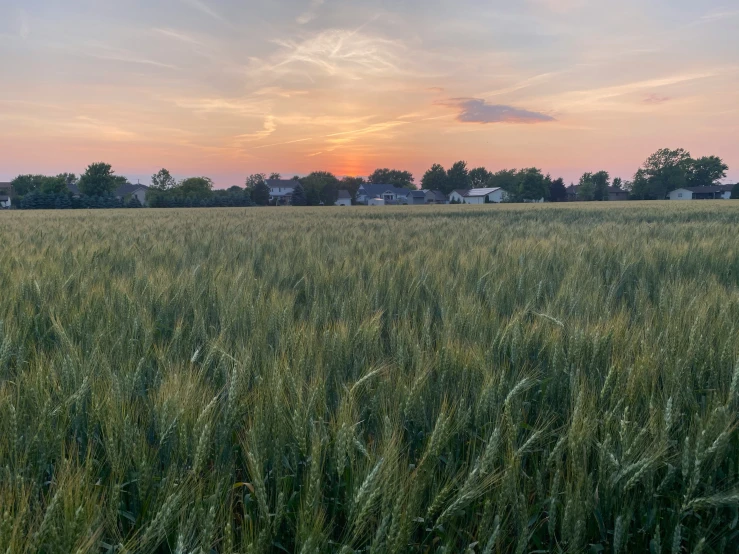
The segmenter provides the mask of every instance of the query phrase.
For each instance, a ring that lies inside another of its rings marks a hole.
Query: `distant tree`
[[[352,199],[355,199],[359,188],[365,183],[364,177],[354,177],[346,176],[339,182],[339,190],[347,190],[351,195]]]
[[[272,180],[280,180],[281,178],[281,174],[279,173],[274,172],[270,174],[269,179]]]
[[[121,179],[125,182],[125,178],[118,178],[115,176],[110,164],[101,162],[91,164],[80,178],[78,186],[81,193],[88,196],[99,196],[112,193],[121,183]]]
[[[368,182],[374,184],[389,184],[398,187],[411,189],[415,189],[414,178],[411,172],[406,171],[384,168],[380,169],[376,169],[368,178]]]
[[[593,192],[593,199],[597,201],[609,200],[608,189],[610,185],[610,174],[606,171],[600,171],[592,175],[592,180],[594,189]]]
[[[44,194],[53,194],[68,193],[67,183],[65,177],[61,175],[54,177],[41,177],[40,182],[40,191]]]
[[[270,191],[269,187],[264,180],[259,180],[249,189],[252,201],[259,206],[267,206],[269,202],[270,198]]]
[[[593,173],[587,172],[580,177],[579,186],[577,194],[577,199],[581,201],[591,201],[595,199],[595,195],[596,187]]]
[[[617,189],[621,190],[625,190],[623,180],[619,177],[615,177],[617,178],[614,178],[611,186]]]
[[[300,181],[306,192],[306,196],[308,205],[319,205],[322,203],[325,205],[334,205],[338,196],[339,180],[331,173],[323,171],[313,172],[304,178],[303,177]]]
[[[292,199],[292,205],[297,206],[307,206],[307,197],[304,189],[302,185],[298,183],[293,190]]]
[[[664,148],[650,155],[635,175],[632,183],[631,196],[636,199],[664,199],[669,191],[687,186],[688,178],[693,161],[689,152],[681,148],[674,150]]]
[[[298,181],[300,180],[300,177],[298,175],[294,175],[291,180]]]
[[[242,193],[243,191],[244,190],[240,187],[235,185],[230,187],[227,190],[227,192],[232,193]]]
[[[151,188],[158,190],[170,190],[176,187],[177,183],[174,177],[172,177],[170,173],[167,169],[161,168],[156,174],[152,175],[151,180]]]
[[[735,185],[734,184],[730,197],[732,199],[739,199],[739,183]]]
[[[447,185],[450,190],[466,189],[470,188],[470,182],[469,173],[467,169],[467,163],[464,161],[458,161],[452,165],[452,166],[447,172]]]
[[[177,186],[176,189],[178,194],[183,196],[195,198],[205,198],[210,196],[213,187],[213,183],[211,179],[207,177],[193,177],[182,180]]]
[[[139,197],[133,196],[132,196],[125,205],[126,208],[141,208],[143,207],[141,203],[138,198]]]
[[[427,190],[441,190],[444,194],[448,194],[453,190],[449,187],[449,183],[446,170],[439,164],[433,164],[431,168],[426,171],[421,181],[421,188]]]
[[[563,202],[567,200],[567,190],[564,183],[564,181],[561,177],[555,180],[550,180],[549,187],[549,197],[550,201],[555,202]]]
[[[259,183],[264,183],[266,179],[266,175],[263,173],[256,173],[258,174],[253,174],[247,177],[246,180],[245,185],[247,189],[252,189]]]
[[[536,201],[549,196],[549,188],[544,176],[539,168],[527,168],[520,171],[518,175],[519,184],[516,196],[521,200],[531,200]]]
[[[514,169],[509,170],[501,170],[493,174],[488,181],[488,187],[495,188],[501,188],[507,192],[513,197],[518,193],[519,177],[519,172]]]
[[[493,174],[483,167],[479,167],[473,169],[469,171],[469,183],[471,188],[482,188],[486,187]]]
[[[693,187],[710,186],[718,184],[720,180],[725,177],[728,167],[718,156],[709,156],[692,160],[687,171],[687,186]]]

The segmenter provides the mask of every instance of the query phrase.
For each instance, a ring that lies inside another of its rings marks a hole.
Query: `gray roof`
[[[405,188],[397,187],[387,184],[375,184],[365,183],[360,186],[358,190],[358,194],[364,193],[366,195],[372,197],[379,196],[387,192],[390,192],[398,196],[406,196],[409,190]]]
[[[416,190],[412,191],[409,191],[407,195],[405,196],[410,196],[414,198],[425,198],[426,195],[424,191],[420,190]]]
[[[338,199],[351,199],[351,194],[346,190],[342,189],[338,191]]]
[[[144,185],[138,184],[125,183],[116,189],[114,195],[118,197],[126,196],[140,189],[148,190],[150,188]]]
[[[434,191],[430,191],[435,197],[437,201],[445,201],[448,199],[446,194],[439,190],[432,190]]]
[[[81,194],[79,188],[77,184],[71,183],[73,184],[67,184],[67,188],[71,194],[75,195],[79,195]]]
[[[712,193],[727,192],[731,192],[734,186],[735,185],[717,185],[715,186],[689,187],[684,187],[681,189],[690,191],[696,193]]]
[[[0,182],[0,189],[8,189],[12,188],[12,183],[10,182]]]
[[[279,188],[295,188],[300,182],[295,180],[273,179],[268,179],[264,182],[270,187]]]
[[[455,192],[462,196],[466,196],[469,191],[469,189],[456,189],[452,191],[453,193]]]

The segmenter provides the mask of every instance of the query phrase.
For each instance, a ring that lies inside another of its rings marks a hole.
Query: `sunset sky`
[[[739,8],[736,0],[453,0],[0,0],[0,182],[21,173],[81,172],[95,160],[111,163],[117,173],[147,184],[152,173],[164,166],[177,176],[208,175],[221,187],[243,184],[248,173],[276,171],[287,177],[322,169],[341,175],[366,175],[378,166],[409,170],[419,179],[432,163],[450,164],[460,159],[492,170],[533,166],[571,182],[585,171],[607,170],[628,180],[647,156],[660,147],[685,147],[695,156],[718,154],[731,166],[727,182],[739,181]]]

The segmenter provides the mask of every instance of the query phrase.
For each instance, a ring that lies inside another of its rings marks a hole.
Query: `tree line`
[[[683,148],[673,150],[664,148],[649,156],[630,181],[614,178],[605,170],[583,173],[574,190],[578,201],[608,201],[610,189],[628,192],[630,199],[664,199],[668,192],[679,188],[711,186],[725,178],[728,167],[718,156],[693,157]],[[134,198],[127,200],[115,198],[114,192],[128,181],[115,173],[109,163],[92,163],[79,178],[74,173],[62,173],[56,176],[20,175],[11,182],[17,197],[16,205],[23,209],[52,209],[141,207],[140,202]],[[493,172],[481,166],[469,169],[465,161],[458,161],[446,169],[440,164],[434,164],[424,174],[420,182],[420,189],[438,190],[448,195],[455,190],[466,190],[472,188],[501,188],[506,191],[508,202],[522,202],[543,199],[553,202],[567,201],[569,193],[563,179],[544,174],[540,168],[506,169]],[[176,180],[167,169],[162,169],[152,176],[146,203],[153,207],[216,207],[265,206],[270,203],[269,179],[282,179],[280,174],[257,173],[247,177],[243,187],[233,186],[225,190],[215,190],[211,179],[204,176]],[[300,206],[335,205],[340,190],[347,190],[354,200],[362,184],[385,184],[412,190],[418,189],[411,171],[379,167],[366,178],[347,176],[340,179],[328,171],[316,171],[304,177],[293,176],[296,185],[292,197],[292,204]],[[732,198],[739,198],[739,185],[732,191]],[[79,195],[71,195],[70,188],[73,184],[79,191]]]

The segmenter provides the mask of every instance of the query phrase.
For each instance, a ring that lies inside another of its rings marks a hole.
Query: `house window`
[[[678,197],[681,198],[682,198],[683,194],[682,193],[678,193]]]

